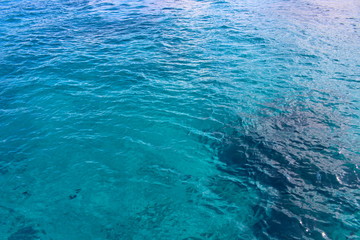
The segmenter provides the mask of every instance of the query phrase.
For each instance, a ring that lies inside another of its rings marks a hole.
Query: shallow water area
[[[141,1],[95,0],[59,1],[30,0],[0,1],[0,238],[9,240],[62,239],[309,239],[360,239],[360,151],[359,91],[360,73],[360,3],[354,0],[345,2],[317,0],[224,1],[208,0],[145,0]]]

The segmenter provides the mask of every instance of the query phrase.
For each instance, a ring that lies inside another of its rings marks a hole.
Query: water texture
[[[169,239],[360,239],[360,2],[356,0],[196,0],[0,0],[0,239],[8,240]]]

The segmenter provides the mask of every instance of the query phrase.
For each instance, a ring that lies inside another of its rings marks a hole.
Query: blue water
[[[0,239],[16,240],[163,239],[360,239],[360,2],[356,0],[164,0],[0,0]]]

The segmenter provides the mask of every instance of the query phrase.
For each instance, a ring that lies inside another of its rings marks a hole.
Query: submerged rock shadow
[[[328,143],[331,133],[327,132],[323,125],[318,124],[318,118],[312,113],[291,108],[287,112],[271,118],[264,118],[260,127],[247,128],[241,118],[236,124],[232,124],[230,133],[224,134],[224,138],[219,142],[212,145],[218,150],[217,159],[223,164],[218,166],[220,170],[235,177],[251,182],[260,190],[260,200],[253,208],[255,213],[259,216],[258,220],[252,227],[257,238],[262,239],[332,239],[340,235],[352,237],[357,231],[355,225],[350,225],[340,219],[343,214],[351,215],[360,210],[357,202],[341,195],[342,193],[360,186],[360,171],[353,166],[346,166],[343,156],[339,156],[339,148]],[[352,193],[353,198],[356,199],[356,193]],[[333,164],[333,168],[326,166]],[[331,206],[327,205],[331,202]]]

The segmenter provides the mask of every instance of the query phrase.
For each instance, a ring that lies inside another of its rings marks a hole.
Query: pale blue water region
[[[189,240],[202,239],[360,239],[360,14],[360,2],[356,0],[339,1],[335,0],[137,0],[0,0],[0,239],[8,240],[171,239]]]

